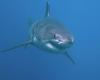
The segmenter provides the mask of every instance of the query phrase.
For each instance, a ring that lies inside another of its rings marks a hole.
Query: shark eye
[[[62,39],[62,36],[58,34],[54,34],[54,38],[58,39]]]
[[[58,39],[60,37],[56,34],[53,35],[54,39]]]
[[[53,37],[56,38],[56,34],[54,34]]]
[[[55,39],[59,40],[61,37],[62,36],[57,33],[52,33],[52,38]]]

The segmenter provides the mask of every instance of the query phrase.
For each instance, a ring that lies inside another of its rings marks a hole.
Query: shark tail
[[[23,47],[27,47],[27,46],[32,44],[32,42],[31,41],[27,41],[27,42],[20,44],[14,46],[10,48],[2,50],[0,52],[7,52],[13,50],[17,48]]]

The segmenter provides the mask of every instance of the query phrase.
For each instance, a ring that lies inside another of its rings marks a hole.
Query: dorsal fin
[[[50,14],[50,5],[48,0],[46,2],[46,4],[45,15],[45,17],[48,17]]]

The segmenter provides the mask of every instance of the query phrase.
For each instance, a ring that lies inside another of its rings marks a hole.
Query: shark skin
[[[65,26],[58,21],[54,19],[54,18],[50,16],[50,6],[48,0],[46,3],[46,8],[44,18],[36,21],[36,23],[35,21],[33,24],[31,20],[32,25],[31,23],[30,26],[31,26],[30,33],[30,39],[24,43],[17,45],[16,45],[13,47],[6,49],[0,51],[3,52],[7,52],[20,47],[25,47],[29,45],[38,47],[38,48],[42,50],[47,51],[50,53],[59,54],[57,53],[61,54],[65,54],[72,62],[72,63],[76,63],[75,62],[68,53],[68,49],[73,45],[74,41],[74,39],[72,35]]]

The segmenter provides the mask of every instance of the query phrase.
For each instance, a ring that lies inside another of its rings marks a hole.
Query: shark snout
[[[74,41],[73,37],[69,36],[71,37],[66,36],[68,37],[58,36],[56,38],[52,39],[52,42],[51,40],[52,45],[58,48],[65,49],[71,47],[74,42]]]
[[[74,42],[72,38],[66,38],[68,39],[63,39],[58,42],[58,44],[59,46],[68,48],[68,47],[72,46],[73,42]]]
[[[72,46],[74,42],[74,38],[72,37],[68,38],[67,38],[65,42],[65,45],[68,47]]]

